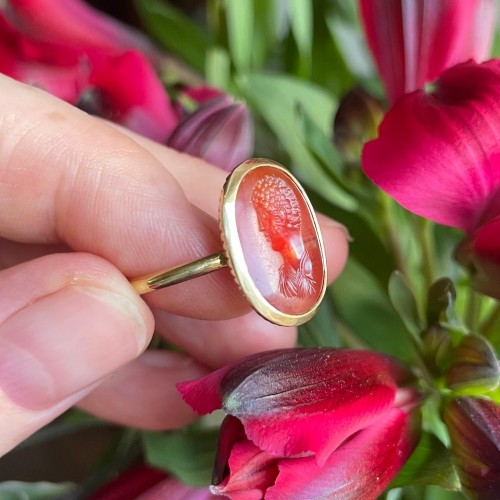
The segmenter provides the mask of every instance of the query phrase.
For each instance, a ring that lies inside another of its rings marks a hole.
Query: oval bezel
[[[275,161],[262,158],[255,158],[247,160],[236,167],[227,178],[222,192],[220,204],[220,220],[222,239],[231,271],[243,293],[254,309],[265,319],[279,325],[288,326],[294,326],[302,324],[309,320],[316,312],[325,294],[327,281],[326,276],[326,262],[324,246],[318,222],[313,208],[303,188],[293,175],[284,167]],[[307,207],[318,245],[323,271],[321,289],[317,300],[309,310],[301,314],[296,315],[283,312],[272,305],[260,292],[250,274],[245,258],[238,231],[236,212],[236,203],[239,187],[246,176],[251,172],[260,167],[276,168],[289,179],[302,197],[305,205]]]

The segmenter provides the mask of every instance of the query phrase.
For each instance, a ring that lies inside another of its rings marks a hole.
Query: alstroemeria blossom
[[[409,373],[396,361],[380,353],[328,348],[294,348],[265,352],[253,355],[198,380],[179,384],[179,389],[185,399],[198,413],[203,414],[222,408],[228,414],[221,429],[213,479],[213,491],[237,499],[245,500],[265,498],[271,500],[293,498],[297,500],[323,497],[349,499],[371,499],[380,494],[407,459],[413,448],[416,436],[411,425],[411,410],[417,405],[418,395],[411,389],[397,387],[409,381]]]
[[[33,40],[40,43],[51,43],[55,41],[67,50],[90,53],[98,56],[103,54],[118,55],[128,50],[138,50],[155,60],[160,57],[158,51],[146,36],[93,8],[82,0],[5,0],[1,9],[11,25],[15,26],[18,31]]]
[[[468,233],[468,239],[459,252],[461,261],[471,264],[477,273],[477,285],[486,293],[500,298],[500,290],[497,279],[495,284],[492,280],[500,276],[500,170],[500,60],[496,59],[480,64],[470,61],[446,70],[427,90],[418,90],[401,98],[386,115],[379,129],[379,138],[365,145],[362,157],[363,170],[374,182],[408,210],[439,223],[462,229]]]
[[[447,68],[471,58],[481,61],[487,58],[493,38],[495,22],[495,0],[360,0],[360,9],[368,42],[390,99],[392,103],[405,93],[421,88]]]
[[[450,434],[453,453],[463,489],[473,497],[485,500],[497,500],[500,496],[500,406],[487,398],[471,397],[459,397],[448,402],[444,411],[444,419]]]
[[[96,11],[80,0],[59,1],[49,2],[45,0],[9,0],[0,10],[0,72],[19,80],[41,88],[74,105],[85,103],[87,110],[117,122],[153,139],[164,142],[177,122],[177,115],[170,102],[168,96],[149,59],[139,49],[146,50],[150,57],[156,57],[157,51],[143,37]]]

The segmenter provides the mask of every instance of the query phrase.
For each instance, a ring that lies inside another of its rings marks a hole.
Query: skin
[[[0,451],[2,455],[73,405],[115,422],[146,429],[170,429],[186,424],[195,417],[174,388],[177,382],[194,378],[252,352],[294,345],[296,330],[269,324],[252,311],[226,269],[140,298],[126,279],[184,263],[221,249],[217,217],[218,199],[226,174],[200,160],[179,153],[86,114],[40,91],[0,75],[0,296]],[[320,216],[328,260],[328,276],[331,281],[340,273],[347,256],[346,230],[333,221]],[[186,354],[146,350],[154,331],[181,347]]]

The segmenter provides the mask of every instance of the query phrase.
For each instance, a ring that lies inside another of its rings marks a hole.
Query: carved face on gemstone
[[[229,264],[240,286],[255,309],[265,318],[282,325],[295,325],[303,323],[313,315],[325,292],[326,282],[324,250],[319,229],[314,212],[301,186],[289,172],[276,162],[263,159],[250,159],[238,166],[227,179],[221,205],[221,227]]]
[[[314,287],[315,281],[312,276],[312,263],[307,251],[304,247],[301,232],[301,216],[299,203],[293,191],[281,177],[267,175],[256,183],[252,193],[252,203],[257,215],[260,230],[265,236],[274,251],[281,253],[283,259],[283,263],[279,270],[280,277],[279,284],[279,291],[286,297],[293,297],[304,298],[308,295],[314,293]]]

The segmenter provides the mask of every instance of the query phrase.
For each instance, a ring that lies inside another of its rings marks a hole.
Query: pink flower
[[[88,77],[88,87],[82,91],[77,104],[82,108],[94,114],[123,125],[146,136],[159,142],[164,142],[177,121],[177,116],[171,107],[165,90],[149,62],[138,51],[128,51],[120,55],[95,63]]]
[[[402,97],[386,115],[380,127],[378,139],[366,144],[363,151],[362,162],[365,172],[377,185],[410,211],[439,223],[463,229],[469,237],[459,250],[459,259],[472,266],[476,273],[476,285],[485,293],[500,298],[500,64],[500,60],[492,60],[482,64],[470,61],[446,70],[427,91],[419,90]]]
[[[444,418],[450,434],[454,457],[463,489],[473,498],[488,500],[495,500],[500,498],[500,406],[487,398],[471,397],[460,397],[447,402],[444,413]]]
[[[495,0],[360,0],[360,7],[367,39],[390,99],[392,103],[405,93],[421,88],[428,82],[437,77],[444,69],[472,58],[480,62],[488,56],[493,37],[495,18]]]
[[[416,442],[416,433],[412,430],[410,412],[417,404],[418,397],[412,389],[398,389],[398,383],[409,382],[409,373],[393,359],[375,352],[316,348],[296,348],[265,352],[253,355],[198,380],[179,384],[179,389],[187,403],[202,415],[222,407],[228,415],[222,424],[214,470],[212,492],[243,500],[260,499],[304,499],[317,498],[366,499],[377,498],[408,458]]]
[[[97,491],[90,495],[89,500],[204,500],[210,500],[215,498],[209,491],[207,487],[203,488],[195,488],[182,483],[176,479],[168,476],[165,472],[145,465],[140,465],[124,471],[116,478],[102,487]]]
[[[67,50],[72,50],[78,53],[94,54],[99,57],[104,54],[111,55],[119,55],[125,51],[133,49],[138,50],[145,54],[151,59],[160,59],[160,54],[147,37],[99,11],[94,9],[82,0],[5,0],[3,12],[8,22],[22,34],[36,42],[51,44],[55,42]]]
[[[177,122],[177,116],[169,101],[168,96],[151,63],[139,49],[144,49],[152,57],[156,57],[157,52],[142,36],[97,12],[79,0],[60,1],[34,0],[9,0],[0,14],[0,72],[24,82],[40,87],[74,105],[85,103],[89,111],[122,124],[137,132],[159,141],[164,141]],[[89,94],[93,97],[92,106],[88,106]]]
[[[204,159],[220,168],[230,171],[237,165],[251,156],[253,149],[253,125],[248,108],[244,103],[233,101],[228,95],[222,94],[214,99],[207,99],[208,91],[205,87],[205,90],[198,92],[194,91],[190,93],[202,103],[200,107],[183,118],[169,137],[167,144],[173,148]]]

